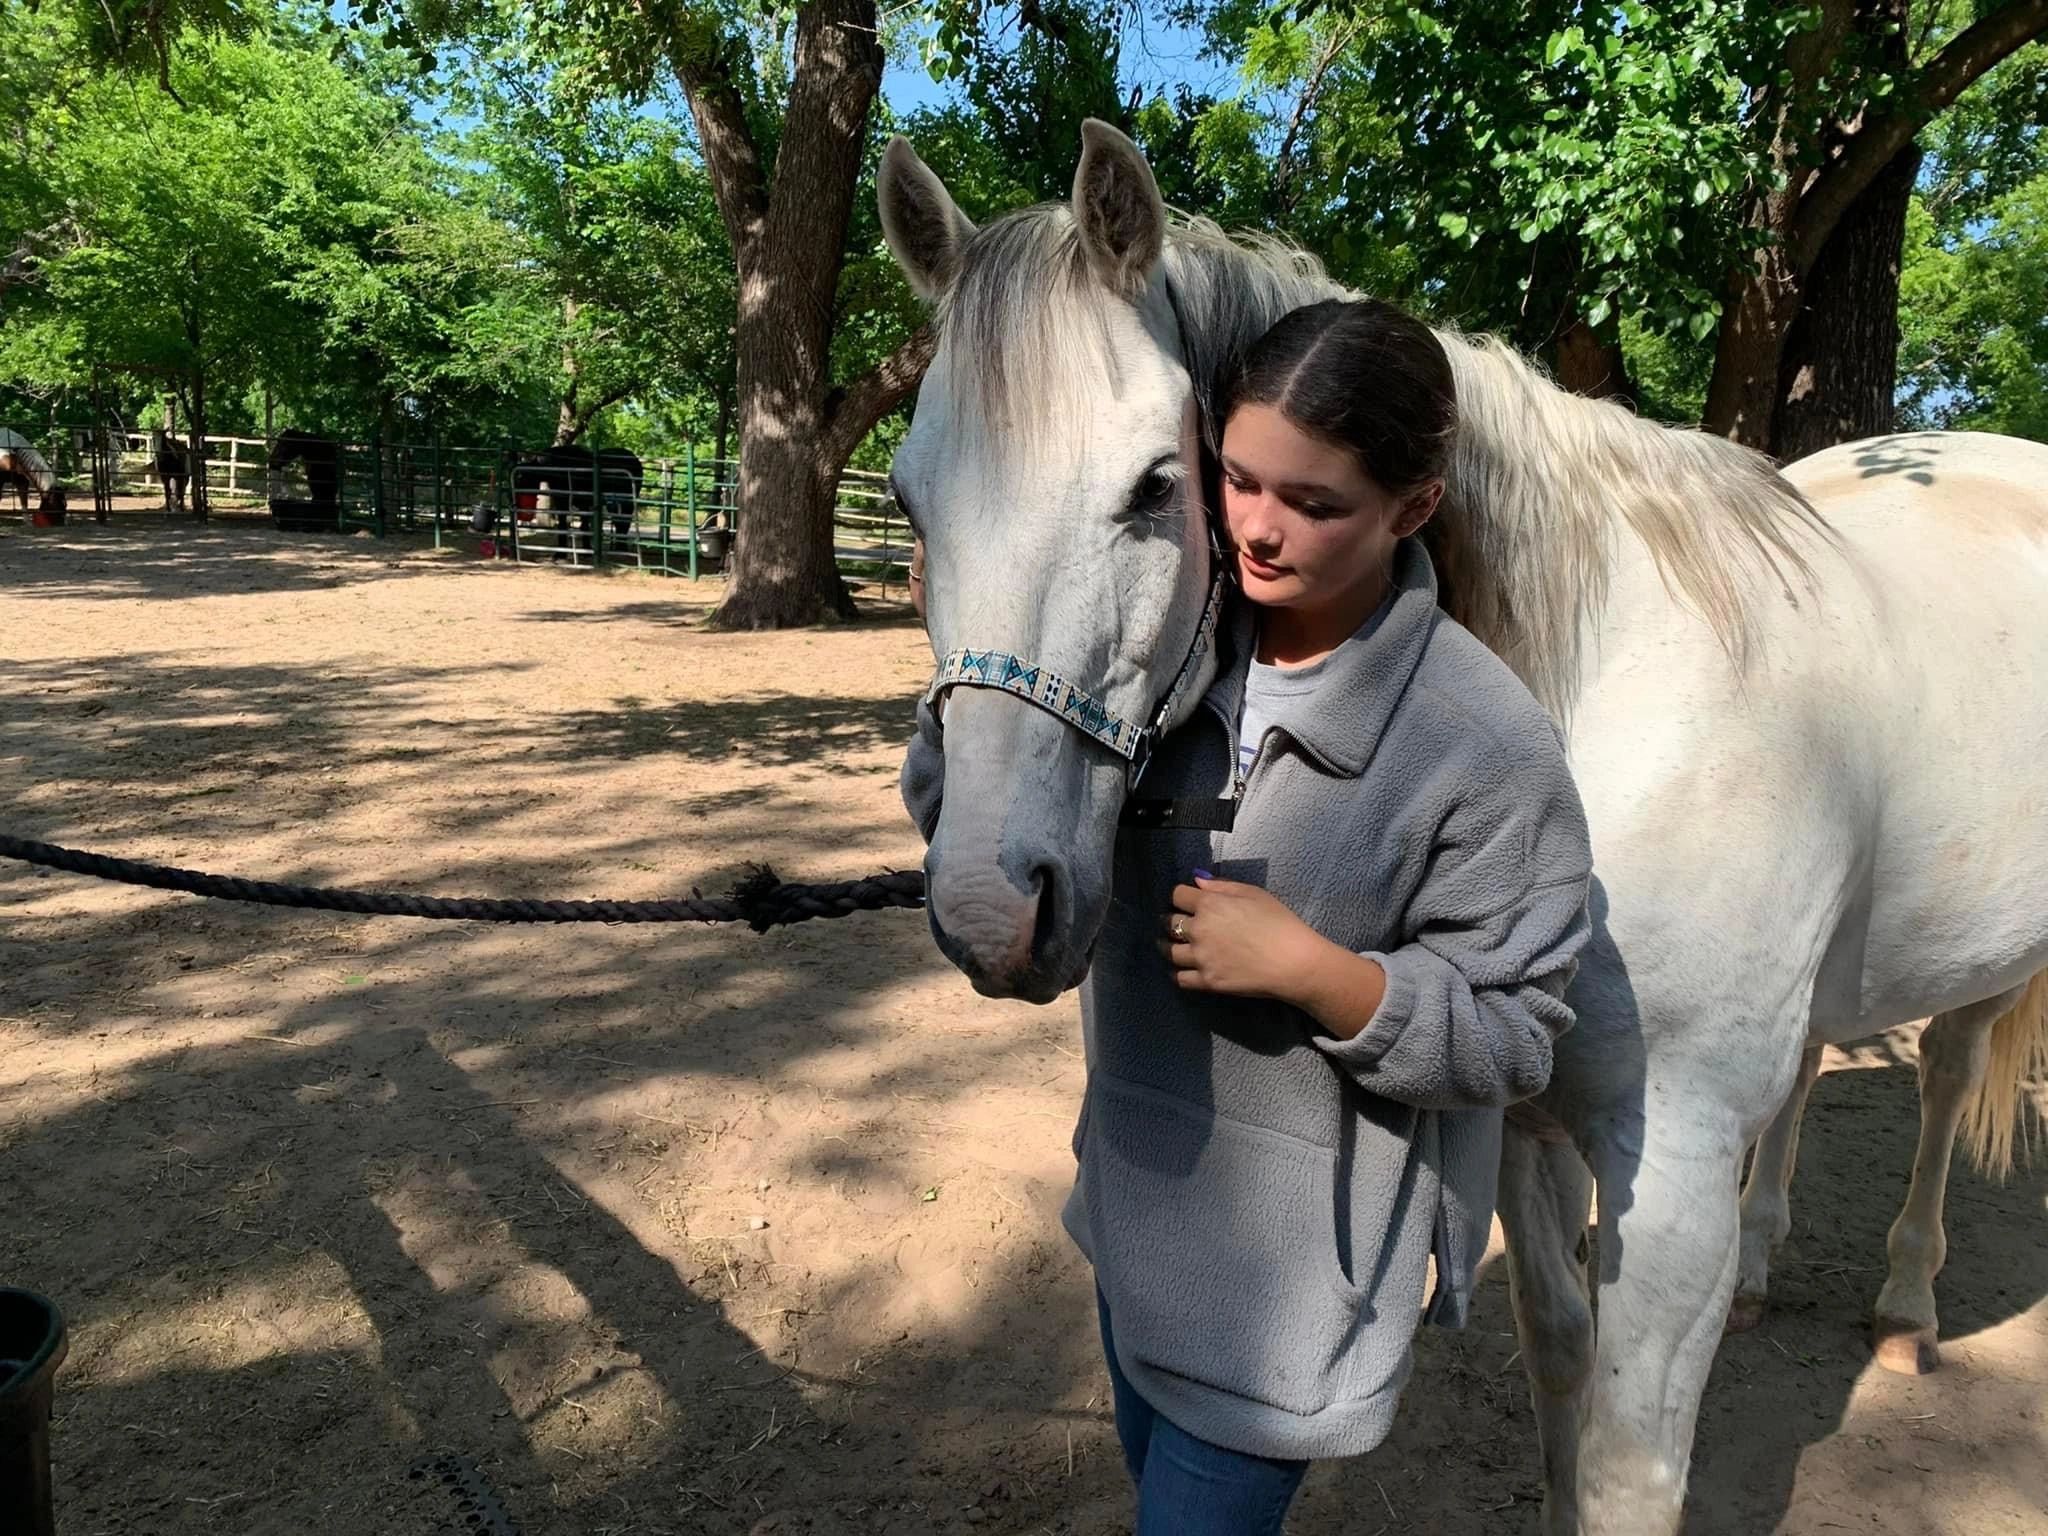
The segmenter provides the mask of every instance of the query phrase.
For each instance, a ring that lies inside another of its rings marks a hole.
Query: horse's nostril
[[[1032,885],[1037,904],[1030,952],[1035,959],[1043,957],[1055,933],[1058,911],[1056,870],[1050,865],[1037,865],[1031,872]]]

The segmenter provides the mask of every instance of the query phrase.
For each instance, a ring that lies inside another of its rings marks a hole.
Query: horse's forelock
[[[960,277],[940,305],[940,349],[956,422],[979,420],[991,431],[1024,447],[1044,448],[1058,432],[1071,432],[1085,414],[1090,385],[1099,384],[1114,366],[1108,323],[1117,299],[1091,277],[1070,212],[1061,204],[1042,204],[1006,214],[977,230],[964,247]]]

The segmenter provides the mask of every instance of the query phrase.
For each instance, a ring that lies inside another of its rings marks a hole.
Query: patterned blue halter
[[[1150,719],[1143,726],[1112,711],[1095,695],[1045,667],[1006,652],[961,648],[945,655],[924,696],[929,704],[953,686],[983,687],[1010,693],[1047,711],[1128,760],[1133,786],[1144,771],[1159,735],[1174,718],[1188,686],[1198,674],[1201,661],[1213,646],[1221,612],[1227,567],[1212,546],[1210,557],[1213,571],[1207,602],[1189,653]]]

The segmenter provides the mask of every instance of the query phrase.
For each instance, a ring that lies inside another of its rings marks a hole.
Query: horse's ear
[[[1166,227],[1166,211],[1148,162],[1129,137],[1107,123],[1091,118],[1082,124],[1083,151],[1073,186],[1072,207],[1084,252],[1095,275],[1115,292],[1134,299],[1143,289],[1163,252]]]
[[[886,146],[878,178],[879,215],[887,243],[915,292],[930,302],[947,292],[959,275],[962,249],[976,228],[959,209],[940,180],[917,155],[903,136],[895,135]]]

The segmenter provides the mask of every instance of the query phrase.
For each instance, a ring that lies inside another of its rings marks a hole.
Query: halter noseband
[[[1124,758],[1129,766],[1129,787],[1135,787],[1145,770],[1158,739],[1176,713],[1186,691],[1215,642],[1230,567],[1211,518],[1206,520],[1211,574],[1208,595],[1191,647],[1161,701],[1142,725],[1115,713],[1096,695],[1043,666],[1007,652],[964,648],[951,651],[942,659],[923,698],[931,705],[950,687],[961,686],[988,688],[1009,693],[1042,709]],[[1185,318],[1169,275],[1163,283],[1174,316],[1183,364],[1192,376]],[[1206,501],[1208,476],[1205,471],[1197,479]]]

